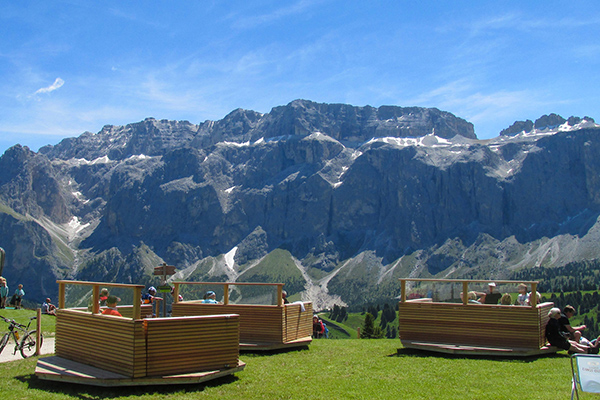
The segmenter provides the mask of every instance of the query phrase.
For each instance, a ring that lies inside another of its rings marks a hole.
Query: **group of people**
[[[467,293],[468,303],[477,304],[490,304],[494,305],[498,304],[505,305],[511,305],[530,306],[531,302],[530,300],[532,296],[531,292],[527,292],[527,287],[524,283],[518,284],[518,295],[516,300],[513,304],[512,297],[509,293],[502,294],[496,291],[496,285],[493,281],[488,284],[488,292],[481,292],[471,291]],[[542,296],[536,291],[537,303],[538,305]]]
[[[10,300],[8,300],[9,292],[9,288],[7,282],[5,278],[0,276],[0,309],[4,309],[8,306],[13,306],[17,309],[20,309],[22,305],[22,300],[25,295],[22,284],[19,284],[15,292]]]
[[[317,315],[313,315],[313,338],[322,338],[327,336],[327,329],[321,318],[320,319]]]
[[[571,326],[569,319],[575,315],[575,311],[574,307],[568,305],[563,308],[562,313],[559,308],[553,308],[548,312],[549,320],[546,326],[545,334],[546,338],[551,345],[568,351],[574,353],[581,353],[598,354],[600,349],[600,337],[591,341],[588,340],[582,336],[582,331],[586,329],[586,325],[575,326]]]

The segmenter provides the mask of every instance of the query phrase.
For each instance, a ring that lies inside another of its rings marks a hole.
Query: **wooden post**
[[[42,334],[41,329],[41,308],[37,308],[36,331],[36,350],[35,354],[40,356],[41,347],[40,342],[41,344],[41,338]]]
[[[93,285],[92,302],[92,313],[95,314],[101,313],[100,312],[99,298],[100,290],[99,285]]]
[[[401,302],[406,302],[406,281],[402,279],[400,279],[401,283]]]
[[[141,319],[141,296],[142,288],[140,287],[134,287],[133,290],[134,291],[133,298],[133,320],[137,320]]]
[[[282,284],[278,284],[280,285],[277,285],[277,305],[280,307],[284,306],[283,305],[282,293],[283,289],[283,285]]]
[[[468,304],[468,281],[464,281],[462,282],[463,286],[463,304],[466,305]]]
[[[357,339],[360,339],[360,327],[358,327],[357,330]]]
[[[229,284],[224,284],[224,299],[223,301],[224,305],[228,305],[229,303]]]
[[[173,299],[173,303],[178,303],[179,301],[179,283],[175,282],[174,284]]]
[[[58,308],[61,309],[65,308],[65,301],[66,303],[65,294],[65,283],[63,282],[59,282],[58,293],[59,298],[58,299]]]
[[[530,298],[530,302],[532,307],[536,307],[537,303],[537,285],[535,282],[531,284],[532,288]]]

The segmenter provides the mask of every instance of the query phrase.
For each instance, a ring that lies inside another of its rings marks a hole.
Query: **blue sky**
[[[0,154],[18,142],[36,151],[42,146],[89,131],[97,132],[105,125],[122,125],[153,117],[158,119],[187,120],[194,123],[220,119],[237,107],[265,112],[299,98],[320,102],[378,106],[385,105],[436,107],[472,122],[480,139],[493,137],[516,120],[536,119],[545,114],[590,116],[600,121],[599,91],[600,87],[600,7],[593,1],[420,1],[328,1],[324,0],[258,1],[27,1],[0,1]]]

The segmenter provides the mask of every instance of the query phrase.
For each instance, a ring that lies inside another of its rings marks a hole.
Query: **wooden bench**
[[[546,346],[545,329],[548,319],[547,312],[553,307],[553,303],[544,303],[533,306],[514,306],[434,302],[429,299],[418,299],[416,300],[404,300],[399,303],[399,336],[404,347],[452,353],[519,355],[524,356],[556,351],[557,350]]]
[[[240,349],[269,350],[288,347],[305,346],[312,341],[312,302],[284,304],[281,300],[282,284],[227,282],[223,283],[209,282],[174,282],[176,295],[181,285],[208,285],[213,286],[220,285],[224,286],[223,291],[225,298],[224,304],[210,304],[202,303],[202,300],[176,301],[172,306],[172,313],[173,317],[197,315],[239,314],[240,318]],[[250,286],[276,286],[277,290],[276,296],[279,300],[277,305],[229,304],[229,289],[231,285]]]

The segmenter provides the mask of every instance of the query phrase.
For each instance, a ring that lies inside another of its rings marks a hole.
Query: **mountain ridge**
[[[0,242],[7,251],[8,282],[26,280],[37,273],[46,282],[65,277],[86,280],[117,280],[129,283],[152,283],[151,269],[158,263],[167,262],[186,272],[177,279],[228,280],[275,251],[287,251],[290,265],[298,265],[306,286],[298,294],[321,307],[394,297],[398,276],[479,276],[499,279],[516,268],[544,265],[557,265],[600,256],[591,243],[599,239],[600,191],[600,165],[595,156],[600,148],[599,128],[592,118],[544,116],[531,125],[518,123],[495,139],[478,140],[471,124],[444,111],[414,107],[330,105],[298,100],[264,114],[237,108],[221,120],[194,125],[188,122],[150,119],[124,126],[105,126],[100,132],[63,140],[36,153],[17,144],[0,156],[0,215],[3,228]],[[54,285],[35,280],[30,292],[36,299],[57,293]],[[37,228],[23,232],[24,220]],[[296,287],[298,276],[290,276],[289,284]],[[24,252],[17,243],[30,243]]]

